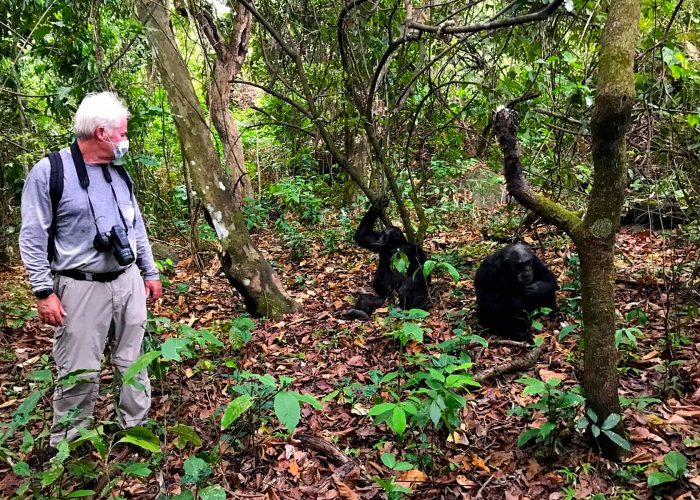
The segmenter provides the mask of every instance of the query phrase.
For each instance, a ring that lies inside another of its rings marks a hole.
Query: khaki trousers
[[[132,265],[127,271],[111,282],[82,281],[59,275],[56,279],[55,290],[65,310],[64,324],[55,330],[53,353],[59,378],[77,370],[90,370],[79,375],[77,383],[66,385],[57,384],[53,399],[54,414],[50,440],[51,445],[55,446],[64,438],[71,441],[80,436],[79,428],[86,428],[92,421],[94,405],[98,394],[100,369],[106,344],[110,340],[111,362],[120,375],[141,355],[146,321],[146,301],[144,284],[136,266]],[[146,420],[151,401],[150,383],[146,369],[136,377],[146,390],[139,390],[130,385],[122,385],[117,412],[117,421],[123,429],[141,424]]]

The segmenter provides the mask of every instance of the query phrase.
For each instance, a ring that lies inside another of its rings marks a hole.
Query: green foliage
[[[601,434],[605,436],[611,441],[621,448],[628,451],[632,449],[629,442],[623,437],[618,434],[615,430],[621,420],[620,415],[612,413],[601,423],[593,409],[587,408],[585,414],[578,421],[576,425],[578,429],[589,429],[593,437],[597,443]]]
[[[664,458],[662,470],[650,473],[647,478],[647,485],[653,488],[680,481],[688,470],[687,467],[687,460],[684,455],[676,451],[670,451]]]
[[[542,413],[546,418],[546,422],[536,428],[532,428],[522,433],[517,442],[518,446],[523,446],[533,440],[537,443],[541,443],[546,447],[549,457],[555,452],[560,436],[564,430],[572,428],[574,423],[574,418],[579,408],[584,404],[585,400],[581,395],[579,385],[567,390],[558,389],[562,380],[553,377],[544,381],[525,376],[516,381],[524,385],[523,396],[539,396],[538,400],[526,406],[512,410],[512,414],[533,417],[538,413]]]

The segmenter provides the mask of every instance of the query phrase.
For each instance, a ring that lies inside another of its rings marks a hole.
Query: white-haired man
[[[38,162],[28,174],[22,194],[20,244],[21,255],[35,296],[40,320],[56,327],[53,350],[58,376],[53,402],[54,414],[50,442],[54,447],[63,439],[74,440],[91,421],[99,383],[99,373],[105,347],[109,341],[111,362],[122,374],[141,354],[146,318],[146,299],[157,300],[161,294],[161,286],[141,215],[132,190],[131,181],[123,167],[112,163],[128,151],[127,127],[128,111],[115,94],[104,92],[86,96],[77,110],[74,122],[75,142],[69,147]],[[144,388],[122,385],[116,420],[124,428],[141,424],[146,420],[150,404],[150,384],[145,370],[136,377]],[[88,370],[79,375],[80,383],[67,384],[60,379],[77,370]]]

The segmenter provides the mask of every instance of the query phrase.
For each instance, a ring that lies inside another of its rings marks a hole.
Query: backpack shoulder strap
[[[63,163],[59,152],[54,151],[47,154],[50,164],[49,190],[52,208],[52,216],[51,225],[49,229],[48,254],[48,259],[51,263],[54,257],[54,241],[56,233],[57,215],[58,208],[62,195],[64,186]]]
[[[112,165],[123,179],[127,186],[131,197],[133,195],[133,184],[131,178],[126,170],[123,165],[116,165],[112,164]]]

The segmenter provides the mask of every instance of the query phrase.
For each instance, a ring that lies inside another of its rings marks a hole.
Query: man
[[[127,124],[129,112],[114,93],[104,92],[86,96],[77,110],[74,121],[75,143],[58,153],[63,167],[63,189],[59,202],[54,206],[56,175],[52,176],[51,160],[44,158],[35,165],[27,176],[22,194],[20,244],[21,255],[35,296],[40,320],[56,327],[53,352],[59,379],[76,370],[89,370],[80,374],[80,383],[69,385],[58,383],[53,396],[54,413],[50,442],[54,447],[64,438],[71,441],[80,436],[79,429],[89,426],[98,392],[100,366],[108,340],[113,365],[121,374],[141,355],[146,319],[146,299],[157,300],[161,295],[161,286],[141,215],[131,188],[131,182],[123,167],[111,163],[128,151]],[[123,429],[141,424],[146,420],[150,404],[150,384],[145,369],[136,379],[146,388],[140,390],[130,385],[122,385],[116,420]]]

